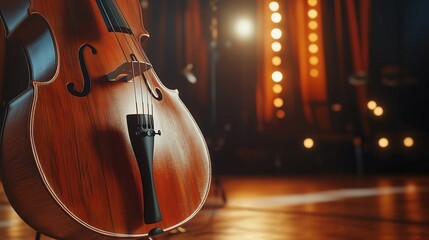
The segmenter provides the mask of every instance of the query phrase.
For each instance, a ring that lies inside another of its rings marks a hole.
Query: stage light
[[[313,20],[308,22],[308,27],[312,30],[314,30],[318,28],[318,23],[315,21]]]
[[[276,117],[279,119],[283,119],[285,116],[285,111],[281,109],[276,112]]]
[[[274,23],[280,23],[282,19],[282,15],[281,14],[276,12],[277,13],[273,13],[271,16],[271,21]]]
[[[384,138],[380,138],[378,141],[378,143],[379,147],[383,148],[387,148],[389,145],[389,140],[387,138],[383,137]]]
[[[282,98],[275,98],[273,102],[274,106],[278,108],[281,108],[283,106],[284,102]]]
[[[380,117],[378,116],[382,116],[384,113],[384,109],[382,107],[378,106],[373,110],[374,115]]]
[[[414,139],[411,137],[406,137],[403,139],[403,143],[405,147],[412,147],[414,144]]]
[[[312,42],[316,42],[318,39],[318,35],[315,33],[310,33],[308,36],[309,41]]]
[[[309,59],[310,64],[313,65],[317,65],[319,62],[319,58],[315,56],[311,56]]]
[[[317,5],[317,0],[309,0],[307,1],[308,5],[313,7]]]
[[[275,66],[279,66],[280,65],[282,61],[280,57],[278,56],[274,56],[272,59],[272,64]]]
[[[271,47],[274,52],[278,52],[280,51],[282,47],[280,43],[279,42],[275,42],[273,43],[272,43]]]
[[[251,20],[250,20],[246,18],[242,18],[242,19],[237,20],[235,27],[236,33],[240,38],[247,38],[251,36],[253,32],[253,26]]]
[[[377,107],[377,103],[374,101],[372,100],[368,102],[367,105],[368,109],[373,110]]]
[[[271,33],[271,37],[274,39],[280,39],[282,36],[282,32],[279,28],[275,28],[273,29],[272,29]]]
[[[272,89],[272,90],[274,93],[279,94],[283,91],[283,87],[279,84],[275,84]]]
[[[318,14],[317,10],[313,9],[310,9],[308,12],[308,17],[312,19],[315,19],[318,15]]]
[[[269,9],[274,12],[279,10],[279,3],[275,1],[273,1],[269,3]]]
[[[304,138],[303,144],[305,148],[310,149],[314,146],[314,140],[311,138],[306,138],[305,140]]]
[[[318,45],[316,44],[310,44],[308,48],[309,52],[315,54],[313,53],[317,53],[319,49]]]
[[[272,77],[271,75],[273,81],[279,83],[277,82],[281,82],[283,78],[283,74],[279,71],[276,71],[272,73]]]
[[[319,71],[316,69],[311,69],[310,72],[310,76],[315,78],[319,76]]]

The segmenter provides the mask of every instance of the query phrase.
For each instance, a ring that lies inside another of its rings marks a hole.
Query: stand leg
[[[41,236],[40,232],[36,232],[35,240],[40,240]]]

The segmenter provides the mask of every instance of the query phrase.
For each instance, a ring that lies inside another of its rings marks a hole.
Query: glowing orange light
[[[275,84],[272,89],[274,93],[279,94],[282,92],[283,88],[280,84]]]
[[[377,107],[377,103],[374,101],[372,100],[368,102],[367,105],[368,109],[373,110]]]
[[[403,139],[403,143],[405,147],[412,147],[414,144],[414,139],[411,137],[407,137]]]
[[[284,102],[282,98],[275,98],[273,102],[274,106],[278,108],[281,108],[283,106]]]
[[[311,69],[310,72],[310,76],[315,78],[319,76],[319,71],[316,69]]]
[[[315,33],[310,33],[308,36],[309,41],[314,42],[316,42],[318,39],[318,35]]]
[[[283,77],[283,75],[280,71],[276,71],[272,73],[272,77],[271,75],[273,81],[278,83],[278,82],[282,81]]]
[[[310,64],[313,65],[317,65],[319,62],[319,58],[315,56],[311,56],[309,59]]]
[[[318,45],[316,44],[310,44],[308,48],[309,52],[312,53],[317,53],[319,49]]]
[[[308,22],[308,27],[312,30],[314,30],[318,28],[318,23],[315,21],[313,20]]]
[[[271,47],[274,52],[278,52],[281,51],[282,46],[281,45],[279,42],[275,42],[273,43],[272,43]]]
[[[279,119],[283,119],[285,116],[285,111],[281,109],[279,109],[276,113],[276,117]]]
[[[275,66],[279,66],[280,65],[282,61],[280,57],[278,56],[274,56],[272,59],[272,64]]]
[[[309,0],[307,1],[308,5],[313,7],[317,5],[317,0]]]
[[[313,9],[310,9],[308,12],[308,17],[312,19],[315,19],[318,15],[318,14],[317,10]]]
[[[314,140],[311,138],[306,138],[305,140],[304,138],[303,144],[305,148],[310,149],[313,147],[314,147]]]
[[[378,106],[373,110],[374,115],[380,117],[378,116],[382,116],[384,113],[384,109],[382,107]]]
[[[273,13],[271,16],[271,21],[274,23],[280,23],[282,19],[282,15],[281,14],[276,12],[277,13]]]
[[[383,137],[382,139],[381,137],[378,141],[378,143],[379,147],[384,148],[388,147],[389,145],[389,141],[388,139]]]
[[[273,1],[269,3],[269,9],[274,12],[279,10],[279,3],[275,1]]]
[[[280,39],[282,36],[282,32],[279,28],[275,28],[273,29],[272,29],[271,33],[271,37],[274,39]]]

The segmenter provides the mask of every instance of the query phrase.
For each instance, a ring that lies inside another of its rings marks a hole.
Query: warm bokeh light
[[[382,116],[384,113],[384,109],[382,107],[378,106],[373,110],[374,115],[380,117],[378,116]]]
[[[276,12],[277,13],[273,13],[271,16],[271,21],[274,23],[280,23],[282,19],[282,15],[281,14]]]
[[[311,138],[306,138],[305,140],[304,138],[303,144],[305,148],[309,149],[313,147],[314,145],[314,140]]]
[[[336,112],[340,112],[342,109],[342,105],[339,103],[333,103],[331,106],[332,111]]]
[[[312,19],[315,19],[318,15],[318,14],[317,10],[313,9],[310,9],[308,12],[308,17]]]
[[[311,56],[309,59],[310,64],[313,65],[317,65],[319,62],[319,58],[315,56]]]
[[[308,27],[312,30],[314,30],[318,28],[318,23],[315,21],[313,20],[308,22]]]
[[[275,42],[273,43],[272,43],[271,47],[274,52],[278,52],[280,51],[282,47],[280,43],[279,42]]]
[[[279,3],[275,1],[273,1],[269,3],[269,9],[274,12],[279,10]]]
[[[279,83],[277,82],[281,82],[283,78],[283,74],[279,71],[276,71],[272,73],[272,77],[271,75],[273,81]]]
[[[272,89],[272,90],[274,93],[279,94],[283,91],[283,87],[279,84],[275,84]]]
[[[275,98],[273,102],[274,106],[278,108],[281,108],[283,106],[284,102],[282,98]]]
[[[389,145],[389,140],[387,138],[383,137],[384,138],[380,138],[378,141],[378,143],[379,147],[384,148],[388,147]]]
[[[375,101],[371,100],[372,101],[368,101],[367,105],[368,109],[373,110],[377,107],[377,103]]]
[[[315,33],[310,33],[308,36],[309,41],[314,42],[316,42],[318,39],[318,35]]]
[[[309,0],[307,1],[308,5],[313,7],[316,6],[318,1],[316,0]]]
[[[283,119],[285,116],[285,111],[281,109],[280,108],[277,112],[276,110],[276,117],[280,119]]]
[[[280,39],[282,36],[282,32],[279,28],[275,28],[273,29],[272,29],[271,33],[271,37],[274,39]]]
[[[308,48],[309,52],[312,53],[317,53],[319,49],[318,45],[316,44],[310,44]]]
[[[311,69],[310,72],[310,76],[315,78],[319,76],[319,71],[316,69]]]
[[[414,139],[411,137],[406,137],[403,139],[403,143],[405,147],[412,147],[414,144]]]
[[[242,18],[244,19],[239,19],[236,23],[235,28],[237,35],[241,38],[247,38],[251,36],[253,32],[253,28],[251,20]]]
[[[274,66],[278,66],[281,65],[282,60],[281,59],[279,56],[274,56],[272,59],[272,63]]]

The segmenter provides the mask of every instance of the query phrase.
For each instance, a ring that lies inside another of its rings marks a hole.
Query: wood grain
[[[43,16],[55,42],[57,61],[56,70],[51,79],[33,82],[29,90],[11,103],[7,117],[3,139],[2,154],[5,189],[18,214],[31,226],[49,236],[62,239],[141,238],[156,226],[168,231],[186,222],[201,208],[207,196],[210,182],[210,167],[208,151],[203,138],[195,122],[179,98],[177,92],[164,88],[153,70],[146,73],[150,86],[161,90],[164,99],[153,102],[154,108],[155,130],[161,130],[162,136],[155,136],[154,179],[163,220],[155,224],[145,224],[142,217],[144,205],[142,194],[142,186],[137,165],[127,132],[126,115],[135,113],[134,85],[143,86],[142,79],[137,77],[131,82],[108,82],[104,76],[126,60],[117,40],[122,46],[126,56],[133,53],[140,59],[145,59],[137,44],[141,35],[147,35],[142,25],[138,1],[116,1],[126,15],[129,23],[138,35],[134,38],[120,33],[114,34],[107,31],[95,1],[59,1],[33,0],[29,12]],[[78,50],[82,44],[89,44],[97,48],[97,55],[86,51],[85,56],[92,83],[92,89],[89,95],[81,98],[71,95],[66,88],[67,83],[72,82],[81,90],[83,83],[78,56]],[[18,27],[17,32],[24,34]]]

